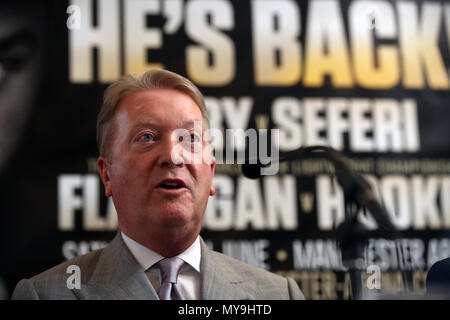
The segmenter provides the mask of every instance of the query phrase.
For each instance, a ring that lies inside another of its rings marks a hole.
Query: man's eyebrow
[[[161,125],[157,121],[151,120],[146,120],[142,121],[139,121],[133,124],[131,128],[136,129],[148,127],[157,127]],[[178,128],[186,128],[195,127],[196,123],[198,123],[198,124],[201,129],[202,122],[203,124],[202,120],[185,120],[177,125]]]
[[[0,38],[0,51],[6,51],[11,49],[18,45],[26,45],[31,47],[35,46],[37,42],[37,38],[36,36],[31,30],[27,29],[23,29],[9,35],[3,36],[5,37]]]
[[[202,120],[187,120],[182,122],[179,125],[180,129],[181,128],[195,127],[197,124],[201,129],[203,122]]]
[[[147,120],[143,121],[139,121],[133,124],[132,127],[134,129],[136,129],[148,127],[157,127],[158,125],[159,124],[155,121],[151,120]]]

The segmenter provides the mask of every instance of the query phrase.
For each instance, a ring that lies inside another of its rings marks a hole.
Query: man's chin
[[[176,209],[172,208],[169,210],[163,210],[160,215],[161,219],[161,224],[166,227],[180,227],[185,225],[192,221],[192,217],[184,208]]]
[[[164,219],[161,224],[162,227],[167,228],[178,228],[183,227],[187,225],[189,221],[187,219],[179,218],[172,218],[170,219]]]
[[[151,217],[154,224],[158,225],[163,228],[180,227],[191,224],[195,223],[195,220],[193,207],[190,202],[186,201],[175,201],[167,202],[153,201],[153,205],[149,205],[150,208],[148,213]]]

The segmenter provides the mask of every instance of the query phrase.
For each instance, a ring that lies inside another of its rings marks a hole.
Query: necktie
[[[166,258],[158,262],[158,265],[161,272],[162,281],[159,289],[158,294],[161,300],[184,300],[184,298],[177,286],[177,281],[178,275],[182,265],[185,264],[183,260],[177,257],[170,258]]]

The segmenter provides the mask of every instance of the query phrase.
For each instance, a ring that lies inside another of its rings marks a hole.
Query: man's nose
[[[179,167],[184,165],[184,160],[182,154],[182,148],[180,144],[177,140],[173,138],[169,137],[165,139],[161,145],[161,151],[159,161],[160,166],[167,167]]]

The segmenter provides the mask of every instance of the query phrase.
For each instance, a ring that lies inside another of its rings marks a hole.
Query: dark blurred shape
[[[435,299],[450,299],[450,257],[445,259],[438,261],[432,265],[427,275],[426,282],[427,294],[430,298]]]
[[[0,299],[7,299],[14,286],[21,277],[28,276],[27,270],[42,268],[43,259],[38,253],[44,244],[51,242],[51,234],[44,231],[48,239],[41,237],[43,230],[51,230],[49,226],[52,222],[50,212],[55,209],[42,209],[41,205],[51,190],[42,186],[46,178],[54,180],[54,176],[44,170],[40,161],[47,155],[47,144],[39,143],[43,137],[55,135],[48,112],[49,106],[58,105],[53,92],[60,92],[53,86],[52,77],[59,63],[54,59],[50,59],[58,41],[58,34],[65,31],[65,24],[61,30],[56,28],[55,14],[61,5],[64,10],[60,15],[65,22],[65,2],[57,0],[1,0],[0,5]]]
[[[25,1],[1,1],[0,6],[0,174],[11,159],[19,144],[28,120],[40,92],[42,83],[42,74],[44,70],[44,45],[46,13],[46,8],[41,1]]]

